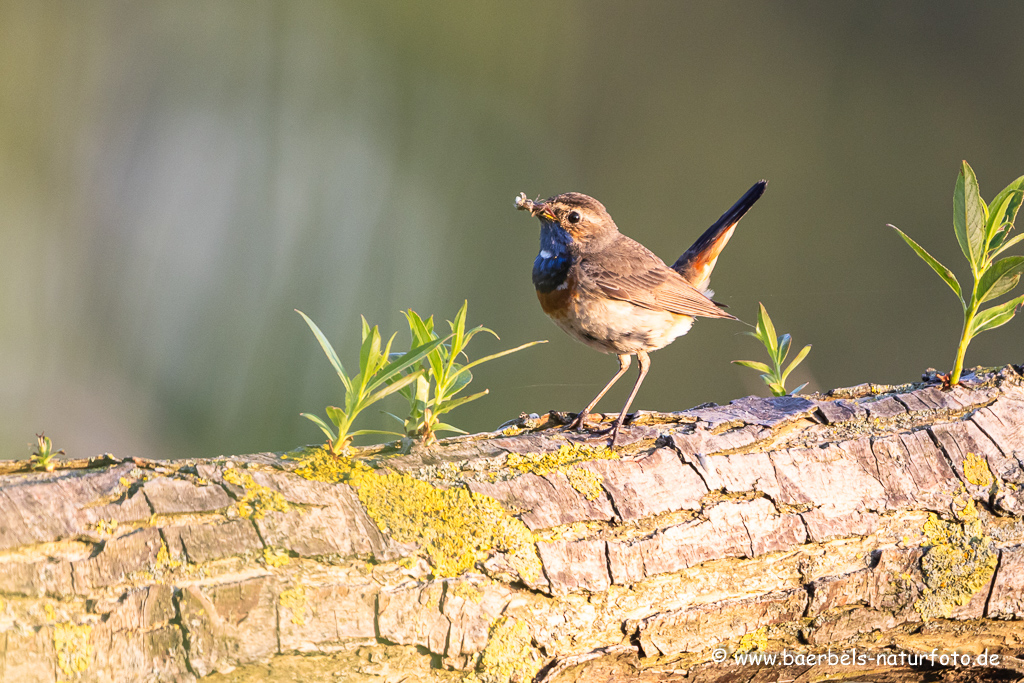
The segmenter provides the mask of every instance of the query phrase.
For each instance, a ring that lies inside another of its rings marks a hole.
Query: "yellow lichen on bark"
[[[267,513],[272,511],[285,512],[290,508],[283,494],[257,484],[251,474],[239,472],[238,468],[227,468],[223,474],[223,478],[228,483],[243,487],[245,493],[235,504],[236,510],[240,516],[258,520],[263,518]]]
[[[379,473],[360,461],[319,450],[307,457],[296,471],[299,475],[312,480],[347,483],[353,487],[362,505],[381,531],[400,543],[418,543],[437,577],[454,577],[473,568],[476,562],[492,552],[504,553],[519,575],[530,582],[540,577],[541,569],[534,534],[519,520],[511,515],[494,499],[458,486],[441,489],[403,473]]]
[[[291,611],[291,622],[296,625],[306,625],[306,609],[307,601],[305,588],[302,584],[298,584],[292,588],[284,590],[279,594],[279,602],[281,607]]]
[[[487,645],[482,654],[478,668],[478,679],[483,683],[527,683],[535,678],[544,662],[544,658],[533,644],[529,628],[526,622],[501,616],[491,627]]]
[[[53,626],[54,649],[56,653],[58,670],[68,679],[76,678],[88,669],[92,658],[92,646],[90,642],[93,627],[89,625],[76,625],[72,623],[60,623]]]
[[[925,585],[921,598],[916,601],[915,608],[926,621],[935,618],[949,618],[957,606],[965,605],[991,578],[997,565],[998,555],[992,538],[986,534],[983,524],[973,500],[967,500],[954,520],[945,520],[931,512],[923,528],[928,550],[921,560],[921,564]]]
[[[618,459],[618,454],[613,450],[602,447],[593,447],[582,444],[563,444],[557,451],[549,453],[510,453],[506,455],[506,467],[513,472],[524,473],[532,473],[541,476],[557,472],[563,473],[567,478],[571,486],[588,500],[596,500],[603,492],[601,475],[578,465],[582,462],[601,459]]]
[[[986,460],[971,452],[969,452],[964,459],[963,465],[964,475],[968,482],[977,486],[988,487],[994,482],[994,478]]]

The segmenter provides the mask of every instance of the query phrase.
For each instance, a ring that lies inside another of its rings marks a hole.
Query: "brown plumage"
[[[569,428],[581,428],[595,405],[628,368],[632,354],[637,356],[640,368],[639,376],[611,432],[613,446],[630,405],[650,367],[649,351],[660,349],[688,331],[695,317],[736,319],[710,299],[709,280],[718,258],[742,216],[762,194],[767,181],[759,181],[670,267],[643,245],[621,234],[602,203],[581,193],[565,193],[537,203],[520,194],[515,205],[541,220],[541,250],[534,263],[533,279],[542,308],[557,325],[579,341],[595,349],[617,355],[621,367],[609,383],[575,419]]]

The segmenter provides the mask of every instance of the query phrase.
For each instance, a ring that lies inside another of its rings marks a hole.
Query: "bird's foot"
[[[602,440],[611,435],[609,447],[614,448],[618,441],[620,429],[624,424],[630,422],[636,417],[635,413],[625,415],[621,421],[617,419],[612,426],[604,428],[591,428],[587,423],[587,419],[592,414],[583,412],[576,415],[574,419],[565,426],[565,430],[577,432],[573,440],[586,441]]]
[[[619,436],[621,427],[625,424],[631,422],[636,418],[636,413],[623,415],[616,421],[612,427],[598,430],[591,432],[591,437],[603,437],[611,434],[610,449],[616,446]]]
[[[586,429],[586,421],[590,414],[589,412],[584,411],[577,414],[566,426],[566,430],[571,431],[581,431]]]

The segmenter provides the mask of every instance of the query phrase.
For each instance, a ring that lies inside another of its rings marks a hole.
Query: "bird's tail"
[[[708,288],[711,274],[719,256],[731,237],[736,226],[742,217],[760,197],[764,193],[767,181],[761,180],[749,189],[740,199],[700,236],[692,246],[673,264],[672,268],[697,289],[710,297],[714,294]]]

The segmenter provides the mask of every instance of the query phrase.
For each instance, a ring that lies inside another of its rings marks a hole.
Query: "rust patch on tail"
[[[710,277],[719,257],[735,230],[738,221],[728,226],[705,244],[695,253],[691,254],[685,265],[685,269],[680,274],[696,288],[703,291],[707,287]]]

